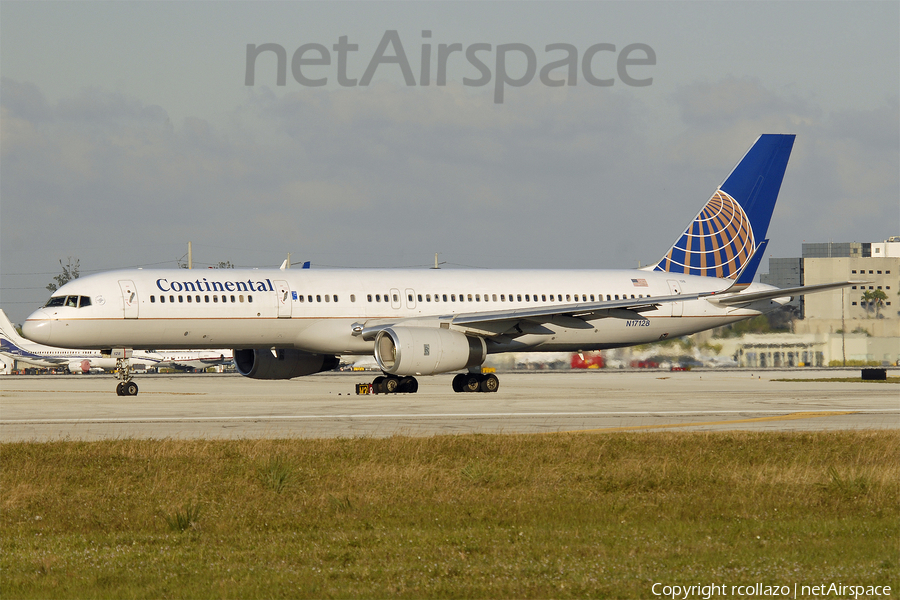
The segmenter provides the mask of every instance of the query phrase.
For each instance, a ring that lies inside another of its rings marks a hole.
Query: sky
[[[292,262],[311,261],[313,267],[428,267],[437,253],[445,268],[628,268],[655,263],[667,251],[760,133],[797,133],[797,139],[769,231],[768,257],[800,256],[803,241],[882,241],[900,230],[900,2],[854,2],[41,2],[0,1],[0,305],[17,324],[49,297],[46,286],[72,256],[83,274],[121,268],[176,267],[192,241],[195,269],[227,261],[239,267],[278,267],[290,252]],[[252,85],[247,84],[248,44],[285,49],[285,81],[279,86],[277,54],[269,49],[255,58]],[[564,59],[574,52],[574,79]]]

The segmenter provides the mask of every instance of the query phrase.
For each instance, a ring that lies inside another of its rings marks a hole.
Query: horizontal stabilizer
[[[866,283],[865,281],[846,281],[840,282],[814,285],[762,291],[762,292],[741,293],[708,299],[721,305],[730,306],[744,304],[760,300],[779,298],[785,298],[841,288]]]

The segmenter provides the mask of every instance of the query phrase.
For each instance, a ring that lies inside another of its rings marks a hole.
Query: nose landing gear
[[[116,390],[117,396],[136,396],[139,390],[138,385],[133,380],[134,374],[134,370],[130,362],[131,349],[123,350],[116,349],[110,352],[116,359],[116,378],[121,380],[117,385]]]

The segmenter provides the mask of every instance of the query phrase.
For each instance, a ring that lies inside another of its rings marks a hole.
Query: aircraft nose
[[[41,309],[30,315],[22,325],[23,336],[32,341],[46,345],[50,345],[52,322],[49,316],[45,310]]]

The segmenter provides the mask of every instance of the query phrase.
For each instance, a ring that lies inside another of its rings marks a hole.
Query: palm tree
[[[866,308],[867,313],[874,306],[876,314],[876,318],[880,318],[880,309],[884,306],[887,296],[883,290],[877,289],[879,290],[866,290],[861,297],[862,302]]]

